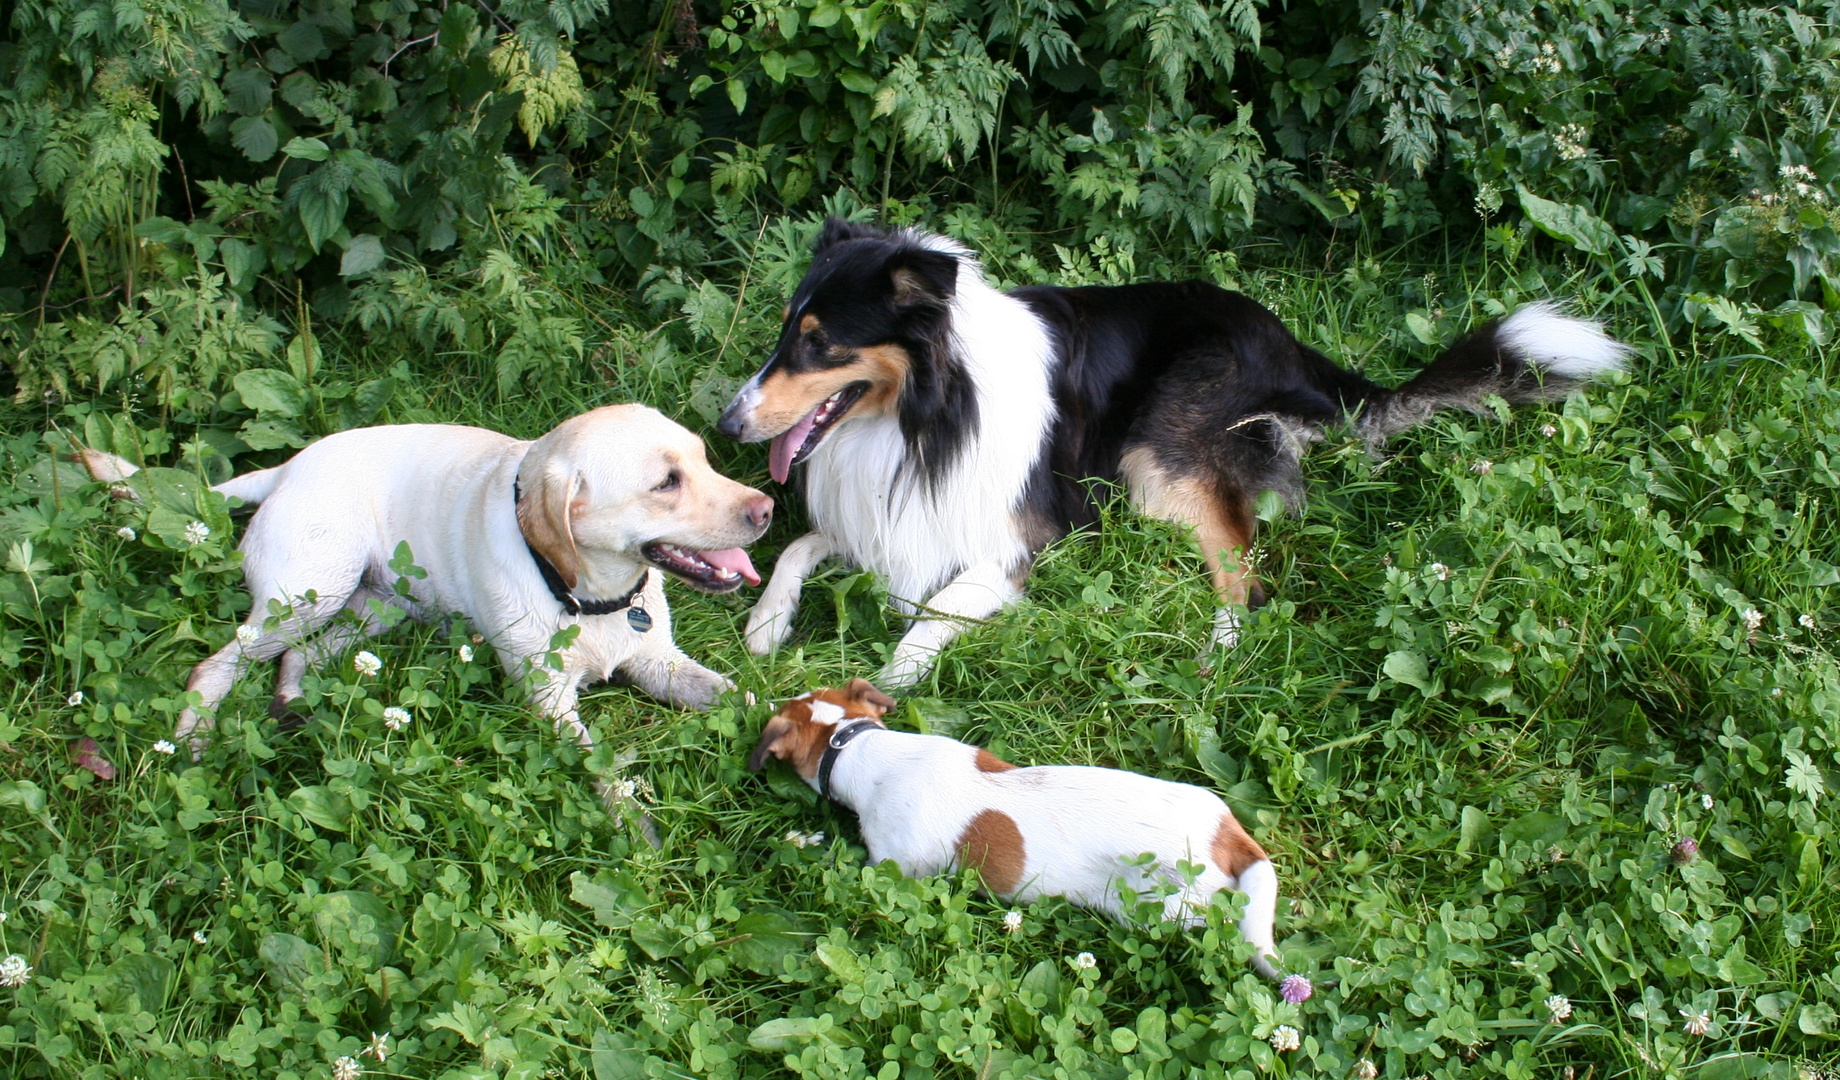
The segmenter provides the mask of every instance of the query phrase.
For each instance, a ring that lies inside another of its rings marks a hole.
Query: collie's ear
[[[852,222],[836,216],[828,216],[825,220],[819,237],[813,248],[814,254],[825,250],[837,244],[851,240],[882,237],[886,233],[874,225]]]
[[[844,688],[844,692],[849,699],[875,712],[878,717],[895,708],[897,704],[895,700],[872,685],[868,680],[861,678],[853,678]]]
[[[898,308],[943,304],[955,295],[959,264],[958,257],[947,253],[923,249],[906,249],[892,256],[887,265],[891,283],[893,304]]]
[[[568,589],[573,590],[579,581],[579,557],[572,533],[572,518],[579,508],[576,504],[581,480],[572,470],[565,480],[550,469],[538,469],[533,476],[520,478],[516,514],[520,530],[529,545],[554,567]]]
[[[763,768],[769,755],[784,759],[790,751],[783,745],[785,738],[794,731],[792,722],[781,716],[775,716],[765,725],[760,739],[748,760],[747,767],[750,772],[757,773]]]

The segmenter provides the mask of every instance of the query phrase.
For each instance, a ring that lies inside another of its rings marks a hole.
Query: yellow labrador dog
[[[187,684],[202,700],[183,712],[175,735],[200,750],[214,710],[252,662],[281,657],[272,712],[284,715],[306,668],[385,628],[371,599],[419,619],[459,612],[492,644],[513,678],[534,674],[534,703],[585,746],[593,744],[576,708],[580,686],[617,674],[655,696],[681,706],[705,708],[732,684],[675,647],[660,570],[707,592],[725,592],[760,580],[741,546],[759,538],[770,521],[773,500],[712,470],[699,437],[648,407],[618,404],[573,417],[532,443],[484,429],[451,425],[399,425],[356,429],[325,437],[280,466],[235,477],[214,490],[258,507],[240,545],[253,608],[229,644],[196,666]],[[102,481],[126,480],[137,468],[114,455],[84,451],[88,471]],[[403,541],[427,577],[410,579],[409,597],[398,596],[391,556]],[[572,624],[580,628],[557,673],[542,665],[556,631]],[[271,603],[286,608],[284,617],[271,619]],[[332,621],[345,610],[357,620]]]

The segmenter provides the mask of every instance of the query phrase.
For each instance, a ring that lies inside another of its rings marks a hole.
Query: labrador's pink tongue
[[[725,569],[738,573],[751,585],[759,585],[761,580],[746,552],[739,547],[714,551],[702,551],[698,553],[704,561],[718,568]]]
[[[814,427],[818,409],[814,408],[790,429],[771,441],[769,451],[769,471],[776,482],[783,484],[787,482],[793,459]]]

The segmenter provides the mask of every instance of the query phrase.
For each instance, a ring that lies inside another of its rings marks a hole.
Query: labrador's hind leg
[[[419,610],[412,600],[376,585],[367,585],[354,592],[341,609],[356,617],[349,620],[335,619],[319,634],[288,649],[280,658],[274,695],[270,705],[270,713],[280,724],[282,730],[294,730],[304,725],[304,717],[292,707],[302,695],[301,680],[306,670],[336,657],[357,641],[379,636],[393,627],[397,620],[388,618],[386,612],[394,608],[410,618],[419,618]]]

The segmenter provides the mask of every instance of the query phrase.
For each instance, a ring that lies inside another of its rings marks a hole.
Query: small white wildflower
[[[0,961],[0,986],[13,987],[21,987],[31,979],[32,969],[21,955],[10,954]]]
[[[751,707],[757,704],[757,698],[754,692],[750,690],[744,692],[744,700],[746,705]]]
[[[410,724],[412,717],[406,709],[396,706],[384,708],[382,716],[385,727],[392,732],[399,731]]]
[[[157,741],[152,747],[154,751],[161,754],[170,756],[177,752],[175,744],[168,740],[162,739]]]
[[[333,1080],[356,1080],[364,1071],[355,1058],[348,1056],[342,1056],[334,1061],[332,1074]]]
[[[1290,1025],[1280,1025],[1274,1029],[1269,1038],[1270,1043],[1275,1051],[1282,1052],[1297,1050],[1301,1044],[1300,1033],[1298,1029]]]
[[[1708,793],[1701,795],[1701,801],[1703,809],[1707,811],[1711,811],[1715,805],[1714,797]]]
[[[1573,1006],[1565,996],[1555,994],[1545,998],[1544,1005],[1549,1014],[1550,1022],[1555,1023],[1563,1023],[1571,1017],[1573,1012]]]
[[[123,525],[116,530],[116,535],[120,538],[127,541],[133,541],[137,539],[137,531],[130,526]]]
[[[1560,126],[1551,135],[1555,151],[1562,161],[1579,161],[1588,156],[1588,132],[1582,125],[1569,123]]]
[[[381,1034],[372,1033],[370,1045],[360,1053],[374,1056],[380,1065],[384,1063],[389,1050],[387,1043],[390,1037],[390,1033],[386,1032]]]
[[[1357,1080],[1376,1080],[1378,1073],[1375,1063],[1368,1059],[1364,1058],[1359,1060],[1353,1074]]]
[[[199,945],[204,945],[208,944],[208,937],[202,930],[194,931],[191,936],[193,941]]]
[[[1498,65],[1504,67],[1508,66],[1515,57],[1515,51],[1512,45],[1504,44],[1501,48],[1495,51],[1493,55]]]
[[[1479,216],[1485,219],[1501,209],[1502,197],[1500,187],[1492,182],[1481,182],[1478,187],[1474,202],[1475,209]]]
[[[1797,624],[1806,629],[1816,629],[1816,621],[1811,614],[1803,614],[1798,617]]]
[[[1565,857],[1564,849],[1556,843],[1549,846],[1547,854],[1550,863],[1558,863],[1563,861]]]
[[[7,913],[4,911],[0,911],[0,924],[4,924],[7,918]]]
[[[210,538],[211,530],[207,524],[197,520],[193,520],[186,525],[183,532],[183,537],[189,545],[194,545],[202,544]]]
[[[458,657],[464,663],[471,663],[474,659],[474,651],[470,644],[462,644],[458,650]]]
[[[1711,1016],[1705,1011],[1691,1012],[1682,1008],[1681,1015],[1686,1018],[1683,1031],[1692,1036],[1704,1036],[1711,1026]]]
[[[1541,426],[1539,430],[1542,435],[1549,438],[1553,437],[1557,434],[1558,430],[1555,426],[1549,423]]]
[[[238,626],[235,633],[236,640],[245,648],[253,645],[261,635],[259,630],[255,627],[246,623]]]
[[[1434,562],[1430,567],[1431,573],[1440,581],[1448,581],[1450,574],[1450,569],[1447,565],[1440,562]]]
[[[1741,613],[1741,617],[1748,631],[1756,631],[1762,624],[1764,620],[1763,614],[1757,608],[1747,608]]]
[[[1470,466],[1470,471],[1480,475],[1491,473],[1494,466],[1492,462],[1484,459]]]
[[[1018,910],[1010,910],[1003,917],[1003,925],[1008,932],[1013,934],[1020,931],[1023,921],[1022,913]]]
[[[1075,967],[1081,970],[1090,970],[1095,968],[1097,963],[1096,959],[1092,953],[1088,952],[1081,952],[1075,957],[1074,962]]]
[[[358,652],[353,659],[354,668],[361,676],[375,676],[381,671],[382,665],[381,660],[374,654],[366,650]]]
[[[1808,166],[1799,164],[1780,166],[1779,171],[1779,178],[1787,181],[1814,182],[1817,178],[1813,171]]]
[[[72,693],[67,699],[67,705],[73,708],[80,707],[84,702],[84,696],[83,691],[79,690]]]

